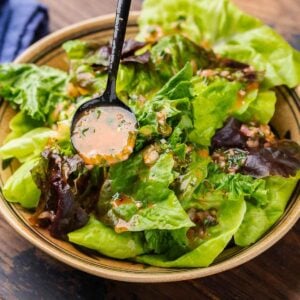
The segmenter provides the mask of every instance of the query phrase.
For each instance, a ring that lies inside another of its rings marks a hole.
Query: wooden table
[[[159,284],[142,284],[122,283],[98,278],[73,269],[53,259],[32,246],[9,227],[0,216],[0,299],[20,299],[24,300],[47,299],[147,299],[269,299],[300,299],[300,222],[279,242],[269,250],[255,259],[239,267],[221,274],[201,279],[184,282]],[[238,5],[246,11],[262,19],[275,28],[300,49],[300,0],[234,0]],[[115,4],[113,0],[90,0],[86,1],[78,0],[41,0],[50,8],[51,30],[53,31],[81,20],[100,15],[113,12]],[[132,6],[135,10],[140,8],[140,1],[133,0]]]

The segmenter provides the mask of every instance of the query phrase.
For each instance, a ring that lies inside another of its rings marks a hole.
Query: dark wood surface
[[[47,299],[155,299],[293,299],[300,299],[300,222],[277,244],[254,260],[232,270],[210,277],[183,282],[158,284],[137,284],[116,282],[95,277],[71,268],[53,259],[32,246],[9,227],[0,216],[0,299],[20,299],[24,300]],[[296,47],[300,47],[300,0],[234,0],[238,5],[246,11],[262,19],[281,33]],[[92,17],[113,12],[116,1],[111,0],[41,0],[49,6],[52,31],[56,30],[70,24]],[[135,10],[140,8],[140,1],[133,0],[132,6]]]

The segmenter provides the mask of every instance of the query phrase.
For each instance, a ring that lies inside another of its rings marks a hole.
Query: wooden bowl
[[[190,269],[182,269],[160,268],[108,258],[100,255],[91,255],[81,252],[70,244],[50,237],[47,231],[31,226],[28,221],[29,213],[17,205],[8,203],[0,193],[0,211],[9,224],[21,235],[43,251],[63,262],[78,269],[101,277],[130,282],[170,282],[202,277],[218,273],[240,265],[250,260],[269,248],[283,236],[295,223],[299,217],[300,206],[299,197],[300,186],[298,185],[285,212],[279,221],[255,244],[246,248],[235,247],[224,251],[210,267]],[[31,47],[15,61],[19,63],[34,63],[38,65],[47,65],[65,70],[68,66],[66,56],[60,45],[67,41],[78,38],[106,42],[111,38],[114,19],[114,15],[107,15],[82,22],[63,29],[50,35]],[[300,115],[299,110],[300,102],[295,92],[286,88],[277,89],[278,101],[275,115],[272,124],[283,137],[288,131],[292,139],[300,142],[299,125]],[[9,131],[8,124],[14,112],[6,103],[0,107],[0,145]],[[138,13],[132,13],[127,30],[128,36],[133,36],[138,32],[137,23]],[[18,165],[14,165],[4,170],[0,168],[0,188]]]

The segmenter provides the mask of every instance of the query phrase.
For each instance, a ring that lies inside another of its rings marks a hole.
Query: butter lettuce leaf
[[[50,139],[56,137],[56,131],[43,127],[39,127],[41,128],[36,128],[28,132],[20,137],[13,139],[9,141],[0,148],[0,156],[3,160],[13,158],[17,158],[20,162],[24,162],[31,159],[38,157],[43,150]]]
[[[162,254],[170,260],[176,259],[190,250],[188,245],[189,243],[187,236],[188,228],[183,228],[175,230],[148,230],[144,232],[145,240],[145,248],[147,253],[151,252],[157,254]]]
[[[287,178],[279,176],[272,176],[265,179],[266,183],[266,188],[268,192],[267,196],[268,198],[268,204],[263,207],[258,206],[250,202],[247,202],[247,209],[242,224],[234,236],[235,243],[240,246],[248,246],[254,243],[275,224],[276,221],[281,217],[300,176],[299,171],[296,176]]]
[[[24,112],[20,111],[11,119],[9,123],[9,127],[11,131],[6,137],[4,141],[4,143],[6,143],[11,140],[20,137],[26,133],[34,129],[43,125],[43,122],[39,121],[33,119]]]
[[[257,97],[250,102],[247,108],[240,112],[235,112],[234,115],[236,118],[243,122],[257,122],[261,124],[268,124],[273,116],[275,111],[276,97],[276,95],[274,91],[262,91],[258,93]]]
[[[259,20],[242,12],[229,0],[179,0],[173,1],[163,0],[159,1],[153,0],[146,0],[143,5],[143,9],[139,20],[140,32],[139,39],[146,39],[152,36],[154,31],[168,34],[181,33],[196,43],[211,47],[219,54],[254,66],[256,70],[265,71],[264,87],[271,87],[279,85],[286,85],[290,87],[296,86],[300,81],[300,53],[294,49],[278,34]]]
[[[7,181],[2,189],[2,193],[7,201],[20,204],[24,207],[29,209],[34,208],[38,205],[41,193],[34,181],[31,174],[31,170],[39,163],[39,159],[32,159],[34,160],[29,160],[25,163],[21,165]]]
[[[208,231],[208,237],[200,241],[198,246],[193,250],[185,254],[174,260],[169,260],[167,256],[163,255],[142,255],[137,257],[135,261],[161,267],[205,267],[211,264],[214,260],[224,249],[234,234],[238,229],[243,219],[246,209],[246,205],[243,197],[237,197],[230,195],[221,198],[220,201],[217,216],[218,224],[209,228]]]
[[[83,227],[79,229],[68,234],[68,238],[70,242],[91,249],[95,250],[104,255],[115,258],[120,259],[132,258],[145,252],[143,246],[143,236],[139,233],[126,232],[124,233],[117,233],[111,228],[105,225],[98,220],[92,215],[90,218],[88,223]]]

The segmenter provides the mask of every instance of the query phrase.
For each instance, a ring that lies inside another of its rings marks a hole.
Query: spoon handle
[[[110,104],[120,101],[117,99],[116,90],[116,84],[118,69],[121,57],[122,49],[125,37],[128,18],[129,12],[130,10],[131,0],[118,0],[116,15],[115,21],[114,32],[112,43],[112,52],[110,58],[108,70],[108,77],[106,89],[104,93],[104,98],[108,100]]]

